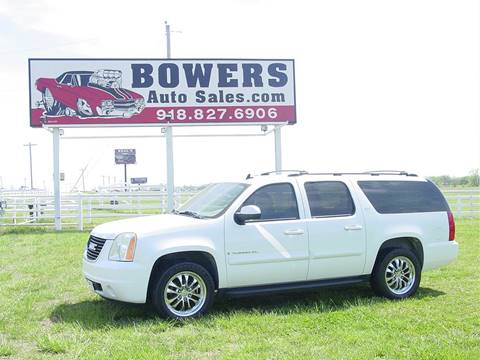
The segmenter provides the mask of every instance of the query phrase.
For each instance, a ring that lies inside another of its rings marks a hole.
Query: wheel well
[[[210,253],[199,251],[187,251],[185,252],[178,252],[165,255],[157,259],[153,266],[150,276],[148,287],[147,299],[150,299],[152,288],[157,278],[161,273],[161,272],[174,264],[182,262],[192,262],[202,266],[212,275],[215,285],[215,289],[218,289],[218,271],[214,257]]]
[[[382,259],[381,255],[390,250],[397,248],[406,248],[414,252],[420,262],[420,266],[423,267],[424,256],[423,247],[421,242],[418,238],[412,237],[401,237],[397,238],[393,238],[386,241],[382,244],[377,254],[377,259],[376,257],[375,266]]]

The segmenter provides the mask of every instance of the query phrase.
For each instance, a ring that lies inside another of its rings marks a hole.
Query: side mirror
[[[251,220],[256,220],[260,219],[261,215],[261,210],[258,206],[254,205],[249,205],[242,207],[234,216],[234,220],[240,225],[244,225],[246,221]]]

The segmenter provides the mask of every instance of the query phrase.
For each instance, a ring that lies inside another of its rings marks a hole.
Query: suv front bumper
[[[83,257],[83,274],[87,281],[94,282],[101,285],[101,289],[97,286],[89,286],[92,291],[106,298],[125,302],[136,303],[146,303],[148,285],[150,273],[143,265],[132,262],[108,261],[108,254],[113,241],[108,239],[98,257],[95,261],[91,261],[86,258],[86,253]]]

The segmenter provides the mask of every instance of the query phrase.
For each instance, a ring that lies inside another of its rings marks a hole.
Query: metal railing
[[[64,228],[75,228],[79,230],[83,230],[104,222],[121,218],[158,214],[166,212],[167,206],[167,194],[161,186],[148,188],[135,186],[129,187],[126,192],[124,187],[120,186],[116,188],[101,189],[96,193],[70,193],[62,194],[61,201],[61,221]],[[29,192],[7,193],[0,193],[0,228],[21,226],[34,227],[54,227],[55,220],[54,197],[44,192]],[[458,190],[448,189],[443,192],[456,218],[471,218],[480,217],[480,189]],[[186,201],[196,193],[195,191],[175,192],[175,208]]]

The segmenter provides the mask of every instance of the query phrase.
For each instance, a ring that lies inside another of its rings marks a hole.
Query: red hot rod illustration
[[[100,116],[101,117],[129,117],[135,114],[141,113],[145,106],[145,102],[143,96],[130,90],[125,89],[121,87],[121,81],[122,75],[121,71],[115,70],[98,70],[96,71],[69,71],[62,74],[55,79],[47,78],[39,78],[36,82],[36,87],[42,94],[42,101],[46,114],[51,116],[60,115],[86,117]]]

